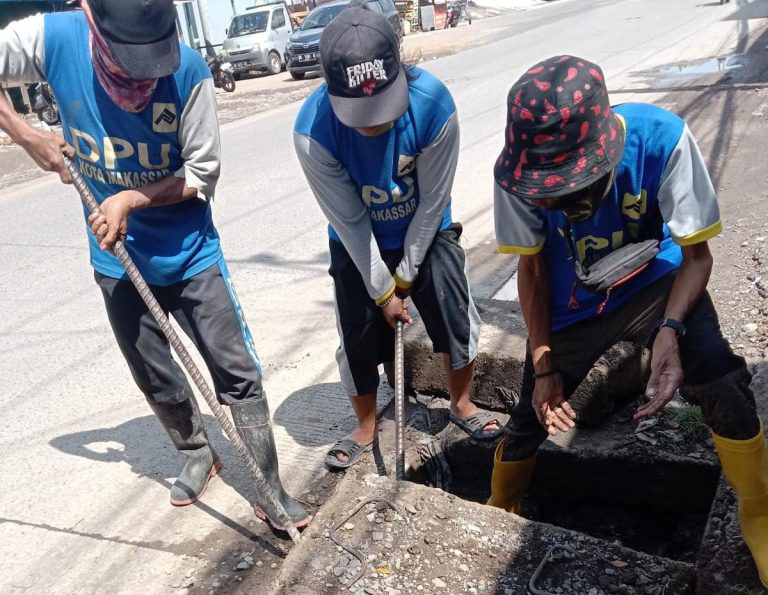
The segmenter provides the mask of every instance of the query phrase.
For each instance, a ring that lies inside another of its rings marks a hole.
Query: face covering
[[[583,189],[558,200],[558,207],[563,213],[570,223],[574,224],[585,221],[592,217],[598,209],[613,184],[615,173],[615,169]]]
[[[157,79],[152,79],[140,81],[134,80],[126,76],[113,59],[108,44],[93,21],[88,3],[83,1],[82,5],[89,25],[91,53],[94,70],[101,85],[112,101],[123,110],[134,113],[142,111],[148,104],[153,94],[157,84]]]

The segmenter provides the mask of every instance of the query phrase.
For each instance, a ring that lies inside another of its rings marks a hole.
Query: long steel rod
[[[395,387],[395,422],[396,480],[403,480],[405,477],[404,431],[405,420],[404,403],[404,343],[403,330],[404,326],[403,322],[398,320],[395,327],[395,361],[394,365]]]
[[[284,508],[271,489],[258,465],[253,458],[188,352],[129,255],[122,241],[116,241],[112,252],[120,261],[134,285],[203,397],[235,450],[245,462],[253,478],[256,488],[261,495],[277,513],[278,519],[295,543],[299,543],[300,535]],[[65,157],[66,162],[72,181],[89,213],[99,210],[99,206],[74,164]]]

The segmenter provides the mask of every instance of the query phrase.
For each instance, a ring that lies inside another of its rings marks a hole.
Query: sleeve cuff
[[[543,242],[535,246],[529,247],[498,244],[498,252],[505,254],[532,255],[538,254],[544,248],[544,242]]]
[[[174,176],[185,180],[185,185],[189,188],[195,188],[197,191],[198,197],[206,199],[213,199],[213,188],[203,180],[196,175],[185,166],[174,172]]]
[[[395,274],[394,278],[395,282],[397,288],[404,289],[409,289],[413,285],[413,281],[407,281],[401,278],[399,275]]]
[[[703,229],[683,237],[675,237],[674,240],[679,246],[688,246],[704,242],[721,233],[722,231],[722,223],[720,219],[717,222]]]
[[[379,306],[383,303],[394,293],[396,286],[394,282],[393,283],[389,290],[383,295],[378,298],[374,299],[377,306]]]

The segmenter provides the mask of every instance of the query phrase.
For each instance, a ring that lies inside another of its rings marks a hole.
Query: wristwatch
[[[677,320],[669,318],[664,318],[658,325],[659,330],[664,327],[668,327],[673,329],[676,333],[677,337],[683,337],[686,333],[686,329],[685,325],[681,322]]]

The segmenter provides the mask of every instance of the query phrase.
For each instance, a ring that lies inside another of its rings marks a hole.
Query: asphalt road
[[[3,306],[0,322],[0,454],[7,481],[0,495],[0,591],[4,593],[168,593],[187,585],[190,565],[199,574],[216,566],[227,541],[247,531],[253,519],[241,496],[251,492],[243,469],[216,429],[211,432],[226,465],[223,477],[213,482],[201,506],[175,510],[167,503],[167,486],[180,466],[177,456],[133,384],[115,346],[89,266],[82,217],[76,194],[50,176],[5,190],[0,199],[0,296]],[[332,305],[324,219],[308,190],[293,153],[291,129],[299,104],[292,104],[222,126],[224,168],[215,203],[215,216],[238,291],[264,365],[284,475],[295,490],[321,474],[321,455],[349,423],[349,410],[339,386],[333,354],[337,341]],[[765,24],[765,19],[726,20],[745,0],[735,0],[727,5],[697,0],[564,0],[502,20],[485,44],[426,64],[451,89],[460,112],[462,151],[453,196],[454,217],[465,224],[464,246],[476,251],[494,241],[491,213],[492,166],[502,143],[507,89],[528,65],[555,53],[574,53],[602,64],[615,102],[656,99],[654,67],[730,53],[740,41]],[[474,278],[476,292],[489,297],[513,271],[512,259],[492,277]]]

